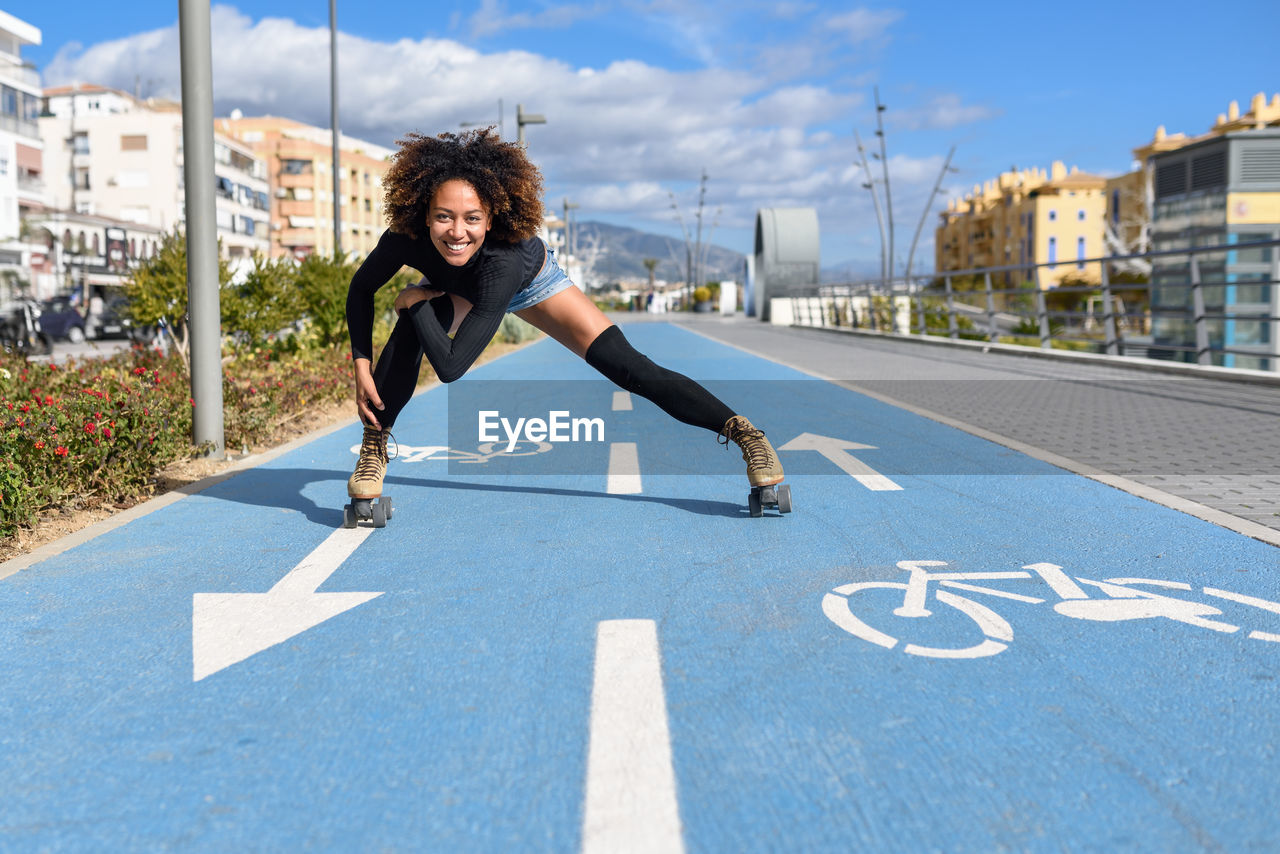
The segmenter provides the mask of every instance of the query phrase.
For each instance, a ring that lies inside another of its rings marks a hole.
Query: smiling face
[[[480,248],[491,225],[490,216],[482,201],[471,184],[461,179],[451,179],[442,183],[432,197],[427,214],[430,240],[448,264],[456,266],[466,265]]]

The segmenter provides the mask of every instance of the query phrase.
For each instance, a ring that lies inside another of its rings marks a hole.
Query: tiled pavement
[[[1111,360],[1068,361],[1007,353],[1003,348],[959,347],[821,330],[775,327],[751,319],[677,315],[645,316],[618,314],[617,321],[662,320],[676,322],[708,336],[933,417],[1123,488],[1272,542],[1280,541],[1280,383],[1242,382],[1207,376],[1154,372],[1116,364]]]

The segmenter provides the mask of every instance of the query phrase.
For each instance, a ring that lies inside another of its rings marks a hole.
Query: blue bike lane
[[[0,581],[0,850],[620,850],[618,839],[655,850],[1248,850],[1280,847],[1277,770],[1280,597],[1277,549],[1063,471],[991,443],[669,326],[644,324],[626,330],[640,350],[706,383],[768,432],[787,468],[795,512],[749,518],[739,454],[598,381],[585,365],[547,340],[478,369],[458,384],[422,394],[401,417],[386,489],[396,510],[386,529],[341,530],[341,510],[359,428],[340,430]],[[489,399],[511,420],[563,411],[604,422],[603,441],[521,442],[510,456],[468,427]],[[611,459],[629,446],[637,466],[609,478]]]

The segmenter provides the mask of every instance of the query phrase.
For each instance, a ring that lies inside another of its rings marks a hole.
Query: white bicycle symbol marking
[[[1060,600],[1053,605],[1055,611],[1070,618],[1100,622],[1116,622],[1160,617],[1224,633],[1238,632],[1241,626],[1209,618],[1223,615],[1221,610],[1212,605],[1135,588],[1136,584],[1189,592],[1194,589],[1187,583],[1147,578],[1112,578],[1101,582],[1067,575],[1060,566],[1048,562],[1025,565],[1022,571],[998,572],[930,572],[929,567],[948,566],[944,560],[898,561],[897,566],[910,574],[906,582],[864,582],[841,585],[825,595],[821,606],[826,616],[843,630],[870,643],[893,650],[900,640],[869,625],[854,614],[849,602],[858,592],[870,589],[903,589],[903,603],[891,613],[902,618],[926,618],[934,614],[926,606],[931,581],[939,586],[1032,604],[1043,604],[1046,599],[967,583],[982,580],[1031,579],[1034,572]],[[907,643],[901,649],[906,654],[936,658],[960,659],[992,656],[1004,651],[1013,640],[1013,629],[1003,617],[983,604],[945,590],[933,590],[937,602],[960,611],[976,623],[984,638],[977,644],[961,648],[939,648]],[[1280,615],[1280,603],[1204,586],[1203,594]],[[1280,644],[1280,634],[1253,629],[1247,636],[1252,639]],[[1081,585],[1095,588],[1110,598],[1092,598]]]
[[[447,446],[423,446],[397,445],[397,455],[393,461],[409,463],[438,460],[474,464],[485,463],[496,457],[511,457],[530,456],[550,451],[554,446],[548,442],[522,442],[517,443],[515,451],[507,452],[501,443],[485,443],[478,446],[475,452],[451,448]],[[351,447],[351,453],[358,455],[361,446],[358,444]]]

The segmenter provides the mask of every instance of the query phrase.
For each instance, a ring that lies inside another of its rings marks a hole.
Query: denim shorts
[[[546,250],[546,259],[541,270],[534,278],[529,285],[515,294],[507,309],[508,312],[516,312],[530,307],[562,291],[575,286],[571,279],[566,275],[555,260],[554,251],[548,246]]]

